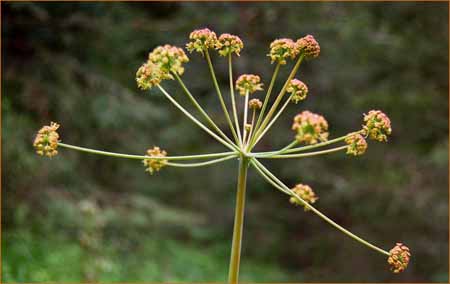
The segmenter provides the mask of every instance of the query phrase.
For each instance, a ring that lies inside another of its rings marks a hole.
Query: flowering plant
[[[266,134],[291,102],[296,104],[306,99],[308,92],[307,85],[295,77],[302,62],[306,59],[314,59],[320,55],[320,46],[313,36],[308,35],[295,41],[291,39],[276,39],[271,43],[268,55],[275,67],[263,101],[256,98],[248,99],[258,91],[264,91],[260,76],[253,74],[242,74],[234,81],[232,65],[234,55],[240,56],[244,44],[238,36],[225,33],[217,37],[215,32],[206,28],[194,31],[189,35],[190,42],[186,44],[187,51],[200,53],[206,60],[217,95],[231,134],[231,138],[221,129],[201,106],[189,90],[181,78],[185,70],[184,66],[189,60],[183,49],[175,46],[165,45],[157,47],[149,54],[148,59],[136,72],[136,81],[139,88],[145,90],[157,87],[166,98],[190,120],[230,151],[224,152],[192,155],[172,156],[156,145],[146,151],[146,155],[133,155],[101,151],[62,143],[57,132],[59,125],[53,122],[39,130],[34,142],[37,154],[51,157],[58,154],[57,148],[61,147],[89,153],[115,157],[141,160],[149,173],[154,174],[166,167],[202,167],[233,159],[239,160],[235,215],[228,283],[238,283],[244,215],[247,173],[250,166],[264,179],[276,189],[289,196],[288,200],[291,204],[303,206],[304,210],[315,214],[348,236],[366,246],[386,256],[391,269],[395,274],[404,271],[408,265],[411,255],[408,247],[399,242],[389,252],[364,240],[337,224],[313,206],[318,201],[318,197],[310,186],[300,183],[291,188],[273,174],[261,161],[265,159],[279,159],[302,158],[344,151],[351,156],[363,155],[367,149],[367,139],[383,142],[387,142],[387,136],[391,134],[391,123],[387,115],[379,110],[372,110],[364,115],[362,128],[346,135],[329,140],[329,126],[327,120],[321,115],[305,110],[294,117],[292,127],[295,135],[292,142],[280,149],[262,152],[254,152],[255,147]],[[227,58],[229,71],[229,91],[231,107],[226,104],[216,77],[210,53],[214,49],[220,56]],[[200,120],[184,108],[161,84],[166,80],[176,80],[189,100],[198,111],[203,121]],[[283,86],[271,105],[270,99],[280,68],[284,67],[291,59],[296,61]],[[236,105],[241,102],[245,105],[241,125]],[[343,142],[344,145],[332,148],[326,146]],[[314,151],[322,146],[327,149]],[[178,161],[197,160],[194,162],[180,162]],[[235,97],[235,89],[240,95]]]

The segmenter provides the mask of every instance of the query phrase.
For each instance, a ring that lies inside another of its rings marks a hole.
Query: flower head
[[[238,90],[240,94],[240,95],[245,96],[245,95],[247,91],[250,95],[251,94],[257,91],[263,90],[262,87],[263,83],[260,83],[261,79],[258,75],[248,74],[242,74],[236,81],[236,90]]]
[[[56,131],[60,126],[60,125],[54,122],[51,122],[50,126],[43,126],[38,132],[35,138],[33,145],[36,150],[37,154],[44,156],[52,157],[58,154],[58,151],[57,151],[59,135]]]
[[[149,61],[145,63],[137,70],[136,75],[136,81],[139,88],[143,90],[149,89],[156,85],[158,85],[165,76],[163,72],[160,67],[153,63]]]
[[[251,99],[248,103],[248,107],[251,109],[255,110],[257,109],[261,109],[262,107],[262,102],[258,99]]]
[[[404,271],[407,267],[411,257],[410,251],[408,247],[401,243],[396,243],[396,245],[390,250],[388,260],[387,260],[391,267],[391,271],[394,273],[399,273]]]
[[[374,140],[381,142],[387,142],[387,135],[390,135],[392,131],[391,127],[391,123],[389,117],[380,110],[371,110],[368,114],[364,114],[364,119],[365,125],[363,125],[364,136],[365,135]]]
[[[244,45],[243,44],[242,40],[237,36],[226,33],[221,35],[220,35],[216,43],[215,47],[218,51],[221,56],[227,56],[230,54],[235,53],[239,56],[240,56],[240,52]]]
[[[217,37],[215,33],[207,28],[203,28],[205,29],[198,29],[191,32],[189,38],[192,41],[186,44],[186,46],[187,50],[192,53],[194,51],[198,52],[202,54],[203,54],[204,50],[215,48],[217,43]]]
[[[299,114],[295,116],[293,125],[291,129],[297,132],[296,138],[298,142],[304,142],[308,144],[315,144],[321,141],[326,141],[328,137],[328,124],[324,117],[320,115],[313,113],[309,111],[304,111]]]
[[[318,57],[320,53],[320,46],[319,44],[312,35],[308,35],[306,36],[301,38],[296,41],[296,46],[299,53],[302,53],[305,57],[309,59]]]
[[[318,198],[313,191],[310,186],[303,184],[298,184],[291,190],[295,193],[302,199],[308,203],[311,204],[315,203]],[[304,206],[304,210],[306,211],[311,210],[296,198],[296,197],[292,196],[289,201],[293,204],[296,205],[300,205]]]
[[[292,94],[292,96],[291,100],[296,104],[300,101],[305,99],[307,95],[308,91],[308,89],[306,85],[301,81],[297,79],[294,79],[289,82],[289,84],[286,89],[287,92]]]
[[[297,56],[298,52],[295,42],[293,40],[285,38],[281,38],[283,39],[277,39],[273,41],[270,45],[270,52],[268,55],[271,59],[272,63],[276,61],[280,64],[283,65],[287,63],[286,59],[289,58],[293,59]]]
[[[167,164],[167,160],[165,159],[156,159],[148,158],[143,160],[143,162],[145,166],[147,171],[151,174],[158,171],[162,168]],[[147,150],[147,156],[161,158],[166,156],[167,152],[163,150],[156,146],[152,148]]]
[[[364,154],[367,148],[367,143],[364,137],[358,133],[352,133],[354,134],[350,134],[346,139],[345,137],[345,141],[348,145],[347,150],[347,154],[351,155],[355,155],[355,156]]]
[[[159,66],[161,70],[164,74],[165,79],[173,79],[171,72],[181,76],[184,72],[183,64],[189,61],[189,59],[181,48],[175,46],[169,45],[165,45],[163,46],[159,46],[154,49],[149,55],[149,61]]]

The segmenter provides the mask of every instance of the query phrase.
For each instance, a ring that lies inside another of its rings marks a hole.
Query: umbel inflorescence
[[[184,66],[190,60],[182,48],[166,44],[155,48],[149,55],[147,61],[137,70],[136,79],[138,88],[145,90],[156,88],[182,113],[219,143],[228,148],[228,152],[178,156],[171,156],[164,150],[156,146],[150,147],[144,155],[132,155],[101,151],[62,143],[57,132],[59,125],[52,122],[50,126],[44,126],[37,134],[34,144],[37,154],[51,157],[56,155],[58,146],[85,152],[115,157],[141,160],[147,172],[153,174],[167,167],[202,167],[232,159],[239,160],[235,218],[229,272],[229,283],[238,283],[245,201],[246,179],[248,169],[251,165],[260,176],[276,189],[289,196],[289,202],[315,214],[351,238],[386,256],[391,269],[395,274],[404,271],[408,265],[411,255],[408,247],[399,242],[389,252],[374,245],[343,228],[322,213],[312,205],[318,201],[318,197],[310,186],[300,183],[290,187],[277,178],[261,161],[267,159],[302,158],[338,152],[344,152],[350,156],[358,156],[365,153],[368,146],[366,139],[385,142],[392,131],[389,117],[380,110],[371,110],[363,116],[362,128],[337,138],[329,140],[329,126],[327,121],[322,115],[306,110],[300,112],[294,117],[291,129],[294,133],[292,142],[280,149],[262,152],[254,152],[255,147],[266,134],[290,103],[295,106],[308,97],[308,88],[306,84],[295,77],[302,61],[317,58],[320,53],[320,46],[313,36],[309,35],[295,40],[284,38],[274,40],[271,44],[267,55],[275,66],[273,75],[267,87],[263,101],[253,97],[258,93],[262,93],[264,85],[259,76],[254,74],[243,74],[234,79],[232,59],[240,55],[244,47],[242,40],[237,36],[226,33],[217,37],[216,33],[206,28],[193,31],[185,48],[192,53],[199,53],[206,61],[219,102],[225,116],[231,136],[227,135],[200,105],[181,78],[185,70]],[[229,88],[230,104],[226,103],[216,77],[210,52],[215,51],[227,60],[229,73]],[[175,80],[198,112],[199,118],[185,108],[161,84],[167,80]],[[280,69],[285,67],[290,60],[295,63],[274,100],[270,98]],[[242,114],[237,112],[237,103],[244,103]],[[332,148],[329,145],[341,143],[344,145]],[[195,162],[178,162],[192,160]],[[327,149],[315,150],[323,147]]]

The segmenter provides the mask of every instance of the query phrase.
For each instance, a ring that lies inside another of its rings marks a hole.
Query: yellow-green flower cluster
[[[289,58],[293,59],[297,56],[298,52],[295,42],[291,39],[285,38],[281,38],[283,39],[277,39],[273,41],[270,45],[270,52],[268,55],[271,59],[271,63],[276,62],[282,65],[284,65],[288,62],[285,60]]]
[[[255,110],[257,109],[261,109],[262,107],[262,102],[258,99],[251,99],[248,103],[248,107],[251,109]]]
[[[367,148],[367,143],[364,137],[358,133],[354,133],[352,134],[351,134],[345,138],[345,142],[348,144],[347,151],[346,153],[350,155],[355,155],[355,156],[364,154]]]
[[[36,151],[36,153],[43,156],[52,157],[58,154],[58,151],[57,151],[59,135],[56,131],[60,126],[60,125],[54,122],[51,122],[50,126],[43,126],[38,132],[35,138],[33,145]]]
[[[301,81],[297,79],[292,79],[289,83],[286,89],[287,92],[292,94],[291,101],[292,101],[297,104],[300,101],[305,99],[308,93],[308,89],[306,85]]]
[[[309,111],[304,111],[299,114],[295,116],[293,125],[291,129],[297,132],[296,139],[299,143],[304,142],[307,144],[315,144],[321,141],[326,141],[328,138],[328,124],[324,117],[320,115],[313,113]]]
[[[195,30],[194,31],[190,33],[189,39],[192,41],[188,43],[187,42],[186,47],[189,52],[191,52],[195,51],[200,53],[203,54],[205,50],[210,49],[216,48],[217,42],[217,37],[215,33],[207,28]]]
[[[312,35],[308,35],[306,36],[301,38],[297,40],[296,45],[298,52],[304,55],[305,57],[309,59],[318,57],[320,53],[320,46],[313,36]]]
[[[407,267],[409,263],[411,256],[411,255],[410,251],[408,247],[401,243],[396,243],[396,245],[390,250],[388,260],[387,260],[391,267],[390,267],[392,272],[395,273],[399,273],[404,271]]]
[[[391,124],[390,120],[386,114],[379,110],[372,110],[368,112],[370,113],[364,115],[364,119],[365,125],[363,125],[364,136],[365,135],[374,140],[381,142],[387,142],[387,135],[390,135],[392,131]]]
[[[220,35],[216,43],[215,47],[218,51],[219,55],[223,56],[227,56],[233,53],[237,54],[239,57],[241,49],[244,47],[242,40],[237,36],[226,33],[225,33],[221,35]]]
[[[175,46],[169,45],[165,45],[163,46],[159,46],[154,49],[149,55],[149,61],[159,66],[162,71],[165,75],[166,79],[173,79],[171,72],[181,76],[184,72],[183,64],[189,61],[189,59],[181,48]]]
[[[156,171],[157,172],[167,164],[167,160],[165,159],[156,159],[148,158],[143,160],[144,165],[149,173],[152,174]],[[147,150],[147,156],[154,157],[162,158],[167,156],[167,152],[163,150],[156,146],[152,148]]]
[[[141,66],[136,73],[136,81],[139,88],[143,90],[149,89],[159,84],[164,77],[165,77],[164,74],[159,66],[149,61],[148,61]]]
[[[318,198],[313,191],[310,186],[303,184],[299,183],[291,190],[295,193],[301,198],[305,201],[310,204],[312,204],[316,202]],[[291,204],[297,205],[301,205],[303,206],[305,211],[311,210],[301,202],[294,196],[291,196],[289,200]]]
[[[263,83],[260,83],[261,79],[258,75],[250,74],[244,74],[240,76],[239,76],[237,80],[236,81],[236,89],[241,94],[239,95],[245,96],[247,92],[251,94],[257,91],[263,90],[262,87]]]

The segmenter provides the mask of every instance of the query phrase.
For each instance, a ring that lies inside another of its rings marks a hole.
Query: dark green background
[[[155,90],[148,93],[139,91],[135,84],[135,72],[155,46],[167,43],[184,47],[191,30],[207,26],[219,33],[227,32],[239,35],[246,45],[235,65],[235,73],[258,73],[267,87],[273,68],[267,56],[269,43],[275,38],[314,35],[321,45],[320,58],[303,63],[298,76],[309,88],[309,98],[304,102],[290,107],[265,138],[259,149],[278,148],[291,141],[294,134],[290,129],[293,116],[304,109],[323,114],[329,122],[331,138],[360,128],[363,113],[371,109],[382,109],[392,119],[393,133],[388,144],[370,143],[367,155],[355,159],[342,153],[299,160],[264,161],[289,187],[298,182],[308,183],[320,197],[317,207],[344,227],[388,250],[399,240],[411,247],[413,258],[406,272],[400,275],[390,274],[385,256],[370,250],[337,231],[313,214],[291,206],[285,196],[274,190],[252,171],[249,178],[241,274],[241,280],[267,282],[284,281],[321,282],[352,281],[365,282],[448,281],[448,3],[96,3],[2,3],[2,232],[3,281],[140,281],[226,281],[231,240],[237,163],[232,161],[206,168],[190,169],[166,168],[157,175],[149,176],[140,162],[85,154],[64,149],[52,160],[35,155],[32,144],[36,130],[53,120],[61,123],[60,134],[64,142],[94,148],[141,155],[152,145],[159,145],[172,155],[214,152],[225,150],[184,117]],[[222,127],[226,127],[204,60],[192,53],[183,78],[193,93]],[[214,54],[213,61],[227,98],[227,72],[225,60]],[[94,236],[95,249],[82,247],[78,238],[83,231]],[[191,109],[175,82],[163,82],[173,95]],[[84,200],[98,205],[97,213],[83,216],[79,203]],[[284,79],[291,64],[281,70]]]

